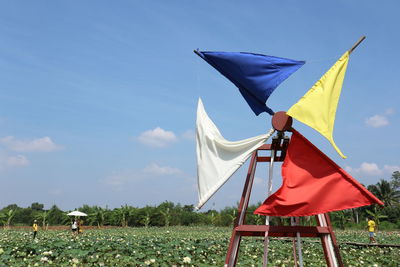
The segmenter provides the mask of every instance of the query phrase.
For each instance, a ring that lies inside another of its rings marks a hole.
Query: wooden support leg
[[[241,237],[240,233],[238,233],[234,228],[231,238],[230,243],[228,248],[228,252],[226,256],[225,267],[229,267],[234,266],[236,265],[237,259],[238,254],[240,245]]]
[[[269,235],[268,231],[266,231],[264,237],[264,241],[263,258],[263,267],[269,266],[268,265],[268,256],[269,242],[269,238],[268,233]]]
[[[243,191],[240,203],[238,209],[238,214],[235,220],[234,227],[230,241],[226,258],[225,262],[225,266],[231,267],[236,265],[237,258],[239,251],[241,236],[236,230],[236,227],[244,224],[247,209],[250,197],[252,187],[254,179],[254,175],[256,170],[257,156],[257,151],[253,152],[251,161],[249,167],[246,180]]]
[[[300,232],[297,232],[296,235],[297,242],[297,246],[299,261],[300,267],[303,267],[303,263],[302,250],[301,240],[301,236]],[[297,217],[295,218],[295,222],[297,226],[300,225],[300,219],[301,218]]]
[[[294,266],[294,267],[298,267],[297,258],[296,240],[295,236],[294,238],[293,236],[292,242],[293,250]],[[291,217],[291,226],[295,226],[294,219],[295,218]]]
[[[335,265],[329,245],[328,235],[321,235],[321,241],[323,249],[326,262],[328,267],[334,267]],[[324,218],[323,214],[320,214],[315,216],[317,223],[318,226],[326,227],[325,216]]]
[[[321,226],[328,227],[329,231],[329,234],[327,234],[321,235],[321,241],[323,246],[325,258],[327,263],[329,267],[337,267],[335,266],[344,267],[343,262],[341,257],[340,252],[335,235],[332,228],[331,222],[329,216],[330,215],[326,213],[324,214],[320,214],[316,216],[318,225]]]
[[[336,258],[339,266],[341,267],[345,266],[343,264],[342,258],[340,252],[339,246],[338,246],[336,238],[334,233],[333,230],[330,219],[328,212],[324,214],[326,222],[330,232],[330,235],[334,249]]]
[[[269,174],[268,185],[267,198],[271,196],[272,190],[273,168],[274,164],[275,154],[275,149],[271,149],[271,154],[269,168]],[[268,231],[266,231],[265,234],[264,238],[264,242],[263,265],[261,266],[266,267],[268,266],[268,256],[269,244],[269,240]],[[266,216],[266,219],[265,224],[268,225],[270,224],[269,217],[270,216]],[[275,147],[277,141],[275,141]]]
[[[292,239],[293,253],[294,263],[294,267],[298,267],[297,261],[297,257],[296,244],[296,239],[294,238]]]

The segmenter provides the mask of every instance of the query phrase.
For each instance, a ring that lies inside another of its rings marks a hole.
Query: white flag
[[[211,197],[233,174],[249,157],[253,151],[258,148],[273,134],[274,130],[272,128],[268,133],[244,140],[232,142],[225,139],[221,134],[218,129],[207,114],[199,97],[197,112],[196,132],[197,154],[197,168],[198,184],[199,202],[196,208],[201,208]]]

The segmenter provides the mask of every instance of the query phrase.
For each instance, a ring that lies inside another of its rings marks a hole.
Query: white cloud
[[[0,138],[0,143],[10,150],[14,151],[23,152],[49,152],[57,150],[62,149],[62,146],[56,144],[52,141],[50,137],[36,138],[38,139],[28,140],[18,140],[13,136],[5,136],[7,137]]]
[[[141,180],[145,180],[151,178],[158,177],[162,177],[176,175],[183,177],[184,172],[180,169],[168,166],[161,166],[155,163],[152,163],[147,166],[141,170],[128,170],[116,172],[101,181],[103,183],[111,186],[116,189],[122,189],[124,185],[133,182]]]
[[[189,140],[195,140],[195,133],[194,131],[190,129],[190,130],[185,131],[182,135],[182,138]]]
[[[21,155],[11,155],[6,151],[2,149],[0,149],[0,170],[15,168],[24,167],[29,165],[31,163],[30,162],[25,156]]]
[[[29,166],[30,162],[25,155],[18,154],[13,156],[13,152],[49,152],[57,150],[62,149],[62,146],[56,144],[52,141],[50,137],[46,137],[29,140],[19,140],[12,136],[7,136],[0,139],[0,169],[13,168]]]
[[[371,163],[363,162],[358,169],[358,171],[364,174],[369,175],[379,175],[382,173],[382,169],[381,171],[376,163]]]
[[[161,166],[155,163],[153,163],[147,166],[143,169],[143,173],[145,173],[151,175],[155,175],[159,176],[166,175],[170,175],[181,174],[182,172],[180,169],[167,166]]]
[[[143,144],[153,147],[165,147],[172,143],[177,142],[178,140],[175,134],[171,131],[167,131],[159,127],[154,128],[156,129],[146,131],[141,134],[138,138],[138,141]]]
[[[30,164],[29,160],[24,156],[22,155],[17,155],[15,156],[8,156],[5,160],[5,164],[10,167],[21,167],[26,166]]]
[[[387,173],[391,174],[396,171],[400,171],[400,166],[384,165],[383,170],[386,174]]]
[[[360,166],[359,168],[353,168],[349,166],[345,166],[345,170],[354,175],[378,176],[384,176],[391,175],[394,171],[398,171],[400,170],[400,166],[385,165],[381,168],[375,163],[371,163],[363,162]]]
[[[385,111],[385,115],[391,115],[395,113],[395,109],[393,108],[389,108]]]
[[[371,127],[376,128],[387,126],[389,123],[389,121],[387,117],[386,116],[378,115],[374,115],[374,116],[367,118],[365,121],[366,124]]]
[[[388,116],[393,115],[395,112],[396,111],[392,108],[388,108],[388,110],[387,108],[382,116],[382,114],[378,114],[371,117],[365,119],[365,123],[369,126],[375,128],[383,127],[389,125],[389,121]]]
[[[123,185],[138,178],[138,173],[132,170],[127,170],[129,171],[125,171],[115,172],[101,181],[102,182],[107,185],[109,185],[115,188],[121,189]]]

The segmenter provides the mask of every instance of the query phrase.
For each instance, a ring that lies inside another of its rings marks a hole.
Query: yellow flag
[[[333,139],[333,131],[336,112],[344,78],[348,63],[349,57],[349,52],[347,51],[314,85],[301,99],[288,110],[287,114],[296,119],[313,128],[329,140],[332,145],[342,158],[346,158],[336,145]]]

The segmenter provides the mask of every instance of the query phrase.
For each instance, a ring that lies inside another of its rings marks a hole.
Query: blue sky
[[[193,49],[213,51],[235,51],[252,52],[307,61],[305,65],[281,85],[268,100],[268,105],[276,111],[288,109],[319,79],[332,64],[364,34],[368,37],[351,56],[337,113],[334,135],[336,143],[348,158],[343,161],[322,136],[297,121],[293,125],[324,152],[361,182],[368,185],[390,177],[392,172],[400,169],[398,133],[399,129],[399,66],[398,1],[300,1],[158,1],[1,1],[0,9],[0,207],[13,203],[26,207],[37,200],[49,208],[53,203],[64,209],[72,209],[84,204],[117,207],[124,204],[136,206],[155,205],[167,200],[183,204],[197,204],[195,143],[194,138],[197,98],[201,97],[209,115],[226,139],[239,140],[264,133],[271,128],[269,114],[255,116],[232,84],[193,53]],[[245,164],[203,209],[235,205],[241,194],[247,166]],[[266,193],[266,167],[260,167],[257,172],[252,202],[264,201]],[[277,166],[274,189],[281,183]]]

